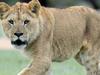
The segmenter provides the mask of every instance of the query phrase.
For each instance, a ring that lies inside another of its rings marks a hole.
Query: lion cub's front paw
[[[32,75],[32,74],[28,68],[23,69],[20,73],[16,74],[18,75]]]

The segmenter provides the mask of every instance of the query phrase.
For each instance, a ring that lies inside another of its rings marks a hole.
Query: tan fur
[[[7,36],[11,39],[15,38],[14,33],[17,32],[23,32],[25,37],[29,39],[27,47],[23,50],[29,57],[32,61],[31,65],[26,68],[17,75],[45,75],[49,71],[50,65],[52,61],[63,61],[69,59],[73,57],[81,64],[86,67],[87,73],[87,75],[100,75],[98,69],[98,60],[100,52],[100,15],[94,10],[90,8],[81,6],[77,6],[64,9],[50,8],[42,7],[38,1],[36,0],[32,0],[29,4],[23,3],[18,3],[11,7],[7,5],[3,3],[0,3],[0,8],[2,13],[4,13],[4,15],[0,17],[2,17],[2,24],[5,32]],[[23,22],[25,19],[29,19],[30,21],[29,25],[23,26]],[[13,19],[15,22],[15,24],[13,26],[9,25],[8,21],[9,19]],[[33,8],[37,10],[36,11],[35,13],[31,12],[31,11]],[[5,9],[7,11],[2,11]],[[7,8],[4,7],[8,6]]]

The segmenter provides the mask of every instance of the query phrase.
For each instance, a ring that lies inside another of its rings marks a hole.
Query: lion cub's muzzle
[[[21,48],[22,46],[22,48],[26,46],[28,44],[27,39],[26,41],[23,37],[23,39],[21,38],[23,35],[23,33],[17,32],[18,33],[14,33],[14,36],[18,37],[15,39],[17,40],[12,40],[11,43],[13,45],[17,48]]]

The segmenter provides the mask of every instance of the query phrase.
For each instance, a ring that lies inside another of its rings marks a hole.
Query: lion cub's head
[[[33,43],[31,42],[33,41],[39,36],[40,32],[40,26],[41,22],[39,14],[40,10],[40,4],[37,0],[33,0],[27,4],[25,3],[16,3],[14,6],[10,6],[5,3],[1,2],[0,5],[0,15],[4,31],[8,38],[10,38],[11,42],[11,44],[15,46],[17,48],[25,48],[29,43]]]

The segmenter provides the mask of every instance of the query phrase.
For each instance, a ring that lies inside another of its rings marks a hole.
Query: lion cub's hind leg
[[[85,67],[87,71],[87,75],[100,75],[100,72],[98,71],[100,71],[98,67],[99,61],[97,60],[99,60],[98,56],[99,58],[100,49],[99,47],[99,51],[96,44],[96,46],[89,48],[83,48],[85,49],[82,48],[78,54],[77,54],[75,58],[81,65],[85,66]]]

